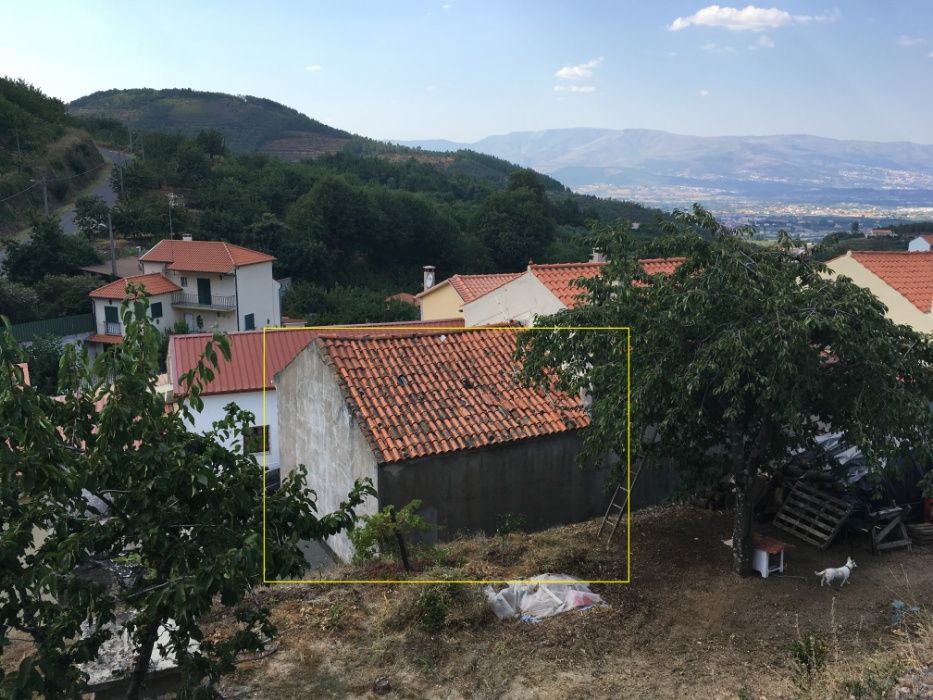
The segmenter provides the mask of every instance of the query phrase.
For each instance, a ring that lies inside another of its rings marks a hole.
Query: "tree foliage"
[[[519,347],[527,377],[541,382],[548,372],[559,375],[561,387],[573,392],[587,390],[593,397],[591,426],[584,431],[587,456],[626,455],[625,431],[627,404],[631,398],[633,450],[637,457],[653,455],[674,461],[688,484],[697,485],[730,477],[736,485],[735,568],[741,574],[749,573],[753,503],[748,498],[753,481],[782,465],[793,448],[813,447],[816,436],[831,430],[841,432],[845,441],[860,448],[875,469],[893,462],[907,450],[925,458],[931,441],[933,381],[933,340],[888,320],[881,301],[846,278],[829,279],[822,264],[795,257],[779,249],[755,246],[744,240],[744,229],[728,230],[698,205],[691,213],[677,212],[656,252],[685,256],[682,265],[670,276],[648,276],[638,263],[635,242],[624,228],[597,228],[594,242],[610,259],[602,274],[582,284],[588,304],[536,321],[541,326],[626,326],[631,328],[632,390],[628,396],[626,371],[629,354],[625,333],[543,331],[521,335]]]
[[[202,409],[201,388],[216,373],[219,355],[230,357],[226,338],[217,335],[207,343],[200,363],[181,380],[188,390],[172,413],[155,390],[160,334],[146,319],[147,300],[143,297],[121,307],[126,331],[124,343],[92,360],[68,347],[61,364],[62,400],[55,400],[35,386],[24,386],[18,366],[24,356],[8,331],[0,337],[0,619],[0,649],[15,635],[33,640],[34,651],[11,673],[0,672],[0,696],[80,697],[86,681],[77,664],[95,657],[119,612],[129,616],[125,626],[137,651],[128,697],[136,697],[160,626],[169,623],[167,649],[176,657],[185,682],[182,697],[217,697],[214,687],[221,674],[229,672],[239,651],[260,651],[275,632],[266,610],[249,595],[263,578],[295,577],[306,567],[297,542],[322,537],[353,527],[356,508],[373,488],[359,482],[337,512],[317,514],[313,492],[307,491],[303,467],[266,500],[268,538],[262,551],[262,467],[239,447],[227,450],[252,425],[253,416],[231,403],[211,431],[199,436],[187,431],[192,412]],[[236,625],[222,635],[205,638],[201,621],[216,603],[235,610]],[[99,569],[116,558],[131,568],[122,585],[107,586],[82,572]],[[200,644],[189,650],[190,639]]]
[[[31,237],[24,241],[10,241],[6,243],[7,255],[3,263],[3,270],[10,280],[27,285],[34,285],[48,275],[66,275],[75,273],[80,267],[100,263],[100,257],[85,237],[79,234],[67,237],[62,231],[60,221],[53,217],[39,217],[34,220]]]
[[[100,237],[107,238],[109,234],[106,228],[108,218],[109,208],[105,201],[98,195],[87,195],[77,198],[74,206],[75,210],[74,221],[77,230],[89,239]]]

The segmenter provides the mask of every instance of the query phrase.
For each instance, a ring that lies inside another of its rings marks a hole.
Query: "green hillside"
[[[179,89],[143,89],[101,91],[78,99],[69,105],[69,112],[76,116],[113,118],[134,130],[176,132],[192,137],[205,130],[218,130],[225,138],[226,146],[235,153],[261,152],[277,156],[284,160],[297,160],[340,151],[351,137],[349,133],[323,124],[293,109],[270,100],[249,96]]]
[[[54,210],[97,177],[105,162],[98,152],[84,122],[69,116],[64,103],[48,96],[24,81],[1,77],[0,82],[0,234],[17,231],[27,226],[30,215],[41,211],[44,206],[42,180],[47,182],[49,210]]]

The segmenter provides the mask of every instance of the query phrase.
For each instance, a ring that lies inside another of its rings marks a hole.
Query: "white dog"
[[[821,571],[815,571],[815,575],[821,576],[821,587],[825,584],[832,585],[835,580],[842,579],[840,586],[849,583],[849,579],[852,569],[856,568],[857,563],[849,556],[845,565],[837,568],[827,568]]]

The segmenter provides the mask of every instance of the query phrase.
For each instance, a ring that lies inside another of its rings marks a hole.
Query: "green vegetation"
[[[160,631],[172,619],[164,646],[179,662],[184,697],[218,697],[214,690],[222,675],[232,671],[239,652],[261,652],[276,634],[267,609],[253,593],[267,571],[269,578],[294,578],[307,567],[297,542],[332,535],[352,527],[357,506],[375,490],[359,481],[336,512],[319,515],[302,466],[265,500],[259,494],[263,467],[239,448],[229,450],[252,425],[255,417],[230,403],[224,417],[202,436],[189,432],[192,412],[201,410],[200,388],[214,376],[220,354],[229,359],[228,341],[220,335],[207,343],[200,363],[181,379],[187,389],[177,411],[168,412],[156,386],[160,332],[146,320],[146,297],[121,307],[126,333],[124,343],[91,361],[68,346],[60,367],[61,401],[25,382],[17,364],[26,358],[8,330],[0,336],[0,422],[5,428],[0,447],[0,562],[0,649],[16,638],[32,644],[14,671],[0,671],[0,694],[4,697],[82,697],[87,683],[77,664],[95,658],[104,641],[126,630],[133,648],[125,698],[137,699]],[[231,610],[230,625],[207,636],[203,627],[218,606]],[[120,560],[131,574],[105,585],[101,576],[110,560]],[[269,526],[265,550],[261,538],[264,500]],[[189,649],[189,640],[200,642],[196,653]]]
[[[6,242],[7,256],[3,263],[3,270],[9,280],[34,287],[49,275],[74,275],[80,267],[96,264],[100,262],[101,258],[85,237],[79,234],[68,236],[63,234],[60,222],[56,217],[34,218],[32,236],[24,242],[10,241]]]
[[[777,247],[755,246],[747,241],[748,228],[727,229],[697,204],[692,212],[676,212],[664,238],[652,244],[655,255],[684,255],[685,261],[670,275],[648,275],[638,262],[641,251],[625,228],[599,228],[593,242],[610,259],[602,274],[583,283],[589,302],[577,308],[536,320],[541,327],[628,326],[635,328],[630,349],[625,334],[543,331],[518,335],[526,380],[543,384],[558,375],[558,386],[573,395],[585,390],[593,397],[590,426],[584,430],[584,460],[590,462],[612,453],[627,455],[626,435],[617,428],[626,424],[631,401],[632,434],[652,437],[631,446],[638,458],[653,456],[677,464],[684,484],[698,491],[709,484],[731,478],[736,487],[733,538],[734,571],[742,576],[751,573],[752,491],[758,477],[772,475],[792,448],[812,448],[827,424],[862,451],[873,468],[896,463],[908,444],[917,459],[927,458],[933,430],[929,399],[933,392],[933,341],[927,336],[887,319],[884,304],[846,278],[825,279],[825,267],[807,258],[797,258]],[[631,357],[639,375],[629,394],[625,369]]]
[[[0,233],[17,231],[25,225],[29,215],[44,208],[43,179],[46,184],[50,211],[94,179],[104,163],[83,123],[67,114],[64,102],[49,97],[24,81],[0,77]]]
[[[823,238],[819,245],[814,248],[813,255],[815,260],[824,262],[844,254],[850,250],[860,251],[864,250],[901,251],[906,251],[911,236],[892,238],[874,237],[866,238],[859,232],[840,232],[830,234]]]
[[[416,510],[421,506],[421,501],[416,499],[398,509],[391,505],[385,506],[379,513],[361,516],[359,525],[349,532],[349,538],[355,549],[354,563],[361,564],[380,556],[396,558],[400,556],[397,538],[400,534],[407,545],[412,546],[411,538],[428,532],[435,527],[428,523]]]

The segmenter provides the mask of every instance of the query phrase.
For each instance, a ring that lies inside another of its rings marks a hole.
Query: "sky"
[[[468,143],[492,134],[571,127],[648,128],[700,136],[804,133],[836,138],[933,143],[933,3],[929,0],[835,0],[835,4],[778,0],[778,5],[711,5],[704,2],[621,0],[603,2],[534,0],[330,1],[255,2],[188,0],[151,3],[90,0],[59,2],[6,3],[0,47],[0,74],[21,78],[66,102],[101,89],[179,87],[259,96],[281,102],[327,124],[373,138],[391,140],[442,138]]]

